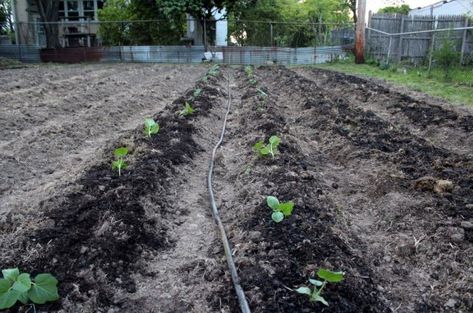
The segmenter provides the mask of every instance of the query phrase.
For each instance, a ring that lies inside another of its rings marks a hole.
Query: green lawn
[[[452,69],[451,80],[445,81],[443,73],[440,69],[433,69],[429,77],[426,69],[418,68],[406,68],[405,73],[403,67],[386,69],[388,70],[383,70],[376,66],[367,64],[359,65],[342,62],[341,63],[325,64],[318,65],[315,67],[351,74],[355,74],[360,76],[371,77],[385,80],[399,86],[404,86],[415,91],[419,91],[434,96],[444,99],[453,104],[461,104],[473,106],[473,70],[471,67],[467,68]]]

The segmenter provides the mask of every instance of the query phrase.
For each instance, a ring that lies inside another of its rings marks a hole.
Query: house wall
[[[452,1],[445,3],[442,1],[426,7],[418,9],[414,9],[409,12],[409,15],[413,16],[420,15],[430,15],[433,7],[433,16],[448,15],[473,15],[473,1],[469,0],[452,0]]]

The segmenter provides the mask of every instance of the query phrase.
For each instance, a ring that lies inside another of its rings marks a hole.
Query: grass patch
[[[423,92],[429,95],[441,98],[451,103],[473,106],[473,68],[469,67],[455,68],[451,69],[451,77],[447,82],[444,77],[444,72],[440,69],[433,69],[429,75],[426,68],[398,67],[391,67],[387,69],[382,69],[378,66],[366,64],[360,65],[350,63],[341,62],[335,63],[315,65],[316,67],[351,74],[381,79],[385,80],[399,86],[403,86],[415,91]]]

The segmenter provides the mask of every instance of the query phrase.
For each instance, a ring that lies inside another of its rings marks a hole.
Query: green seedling
[[[58,282],[55,277],[48,273],[37,274],[33,280],[28,273],[20,273],[19,268],[3,269],[2,271],[3,277],[0,281],[0,309],[7,309],[12,307],[19,301],[24,304],[31,302],[34,304],[43,304],[50,301],[55,301],[59,299],[57,286]]]
[[[144,126],[144,132],[146,136],[150,137],[153,135],[158,133],[160,129],[160,127],[158,123],[156,123],[154,119],[153,119],[147,118],[149,119],[145,119]]]
[[[192,114],[193,114],[194,110],[190,104],[186,100],[184,108],[178,113],[182,116],[188,116]]]
[[[260,156],[264,156],[271,155],[274,160],[274,158],[276,153],[278,153],[278,145],[280,144],[281,140],[279,137],[275,136],[271,136],[269,139],[269,143],[267,144],[262,140],[257,142],[253,147],[253,150],[259,154]]]
[[[201,88],[197,88],[194,90],[193,97],[194,98],[195,98],[199,97],[202,91],[202,90]]]
[[[258,96],[262,97],[263,98],[267,98],[268,96],[268,94],[261,89],[259,88],[257,88]]]
[[[310,284],[312,285],[312,289],[306,286],[301,287],[295,290],[297,292],[309,296],[311,302],[320,302],[327,306],[329,306],[328,302],[321,296],[323,290],[327,283],[336,283],[341,282],[344,278],[345,272],[334,272],[324,269],[318,269],[317,276],[322,280],[309,279]]]
[[[124,159],[125,157],[128,153],[128,149],[125,147],[120,147],[115,150],[114,153],[116,160],[112,162],[112,169],[117,170],[118,170],[119,177],[120,175],[121,177],[121,171],[122,169],[126,169],[128,165],[127,164]]]
[[[219,73],[219,69],[220,69],[218,64],[213,65],[210,69],[209,68],[208,75],[216,77]]]
[[[249,65],[244,68],[246,69],[244,69],[246,74],[248,78],[253,78],[254,73],[253,71],[253,67],[250,65]]]
[[[291,201],[287,202],[280,203],[278,199],[276,197],[272,196],[268,196],[266,200],[267,201],[267,205],[273,210],[271,217],[274,222],[279,223],[284,220],[285,217],[288,217],[292,215],[292,213],[294,206],[294,202]]]

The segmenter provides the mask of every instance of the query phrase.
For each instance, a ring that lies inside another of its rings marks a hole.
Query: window
[[[82,20],[86,19],[95,20],[97,19],[97,10],[103,8],[104,1],[100,0],[60,0],[58,14],[59,12],[59,17],[65,20],[72,21]]]

